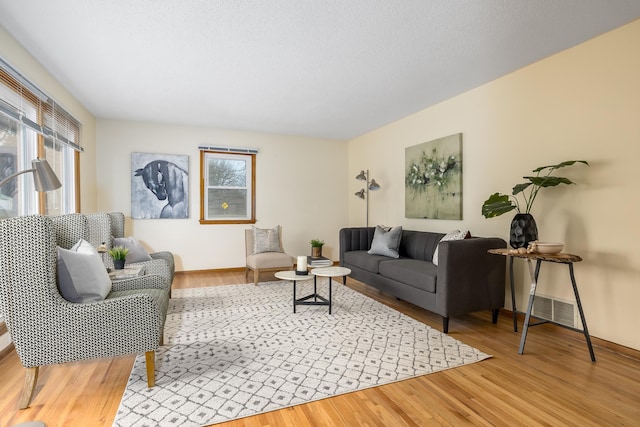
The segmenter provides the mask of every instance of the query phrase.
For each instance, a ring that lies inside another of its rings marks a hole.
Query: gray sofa
[[[374,235],[375,227],[362,227],[340,229],[340,265],[352,270],[351,277],[439,315],[443,316],[443,332],[448,333],[449,317],[482,310],[491,310],[493,323],[497,323],[498,310],[504,306],[506,258],[489,254],[487,250],[497,248],[506,248],[507,244],[503,239],[475,237],[461,240],[439,242],[444,234],[430,232],[403,230],[399,248],[399,258],[368,254]],[[438,265],[433,264],[432,260],[434,252],[439,243]]]

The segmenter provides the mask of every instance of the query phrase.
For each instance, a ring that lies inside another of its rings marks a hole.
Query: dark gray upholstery
[[[381,276],[397,280],[402,283],[424,291],[432,292],[436,292],[437,267],[433,263],[415,259],[407,258],[403,258],[396,260],[387,260],[379,263],[379,272]]]
[[[375,228],[369,227],[340,229],[340,264],[352,270],[351,277],[442,316],[444,333],[448,332],[448,318],[480,310],[492,310],[495,323],[498,310],[504,306],[506,258],[488,254],[489,249],[504,248],[508,245],[503,239],[474,237],[469,239],[439,242],[445,234],[408,230],[403,230],[399,251],[400,258],[396,259],[367,253],[372,241]],[[432,263],[433,254],[439,243],[439,261],[437,266]]]

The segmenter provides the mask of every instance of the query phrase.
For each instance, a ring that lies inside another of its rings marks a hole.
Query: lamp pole
[[[380,185],[376,183],[374,179],[369,180],[369,170],[362,170],[356,177],[357,180],[364,180],[366,184],[366,188],[359,191],[354,194],[360,198],[366,199],[366,227],[370,226],[369,225],[369,191],[379,190]]]
[[[369,170],[366,170],[365,177],[367,178],[365,179],[366,185],[366,227],[369,227],[369,177]]]

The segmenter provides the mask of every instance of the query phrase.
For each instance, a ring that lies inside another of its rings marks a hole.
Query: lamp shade
[[[364,170],[362,170],[355,178],[355,179],[360,180],[367,180],[367,177]]]
[[[380,185],[374,181],[376,180],[374,179],[372,179],[369,185],[369,190],[374,191],[380,189]]]
[[[366,190],[362,189],[361,190],[353,194],[356,196],[362,199],[365,199],[365,191]]]
[[[34,184],[37,191],[42,192],[51,191],[61,187],[61,183],[50,166],[46,159],[41,158],[37,158],[32,161],[34,176]]]

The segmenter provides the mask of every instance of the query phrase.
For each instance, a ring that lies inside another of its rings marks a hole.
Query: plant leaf
[[[531,184],[531,182],[527,183],[525,183],[517,184],[517,185],[513,187],[512,193],[514,196],[520,193],[530,186]],[[531,181],[531,177],[525,177],[523,178],[530,179]]]
[[[536,177],[530,176],[532,177],[524,177],[525,179],[529,179],[533,184],[542,187],[549,187],[556,186],[560,184],[575,184],[567,178],[563,177],[550,176],[542,177]]]
[[[510,211],[516,209],[515,205],[510,199],[508,195],[498,193],[494,193],[483,203],[482,210],[482,215],[486,218],[490,218],[498,216]]]
[[[539,167],[533,170],[533,172],[537,172],[536,173],[549,168],[553,170],[568,166],[570,166],[576,163],[581,163],[586,165],[589,166],[589,162],[582,160],[573,160],[571,161],[565,161],[555,165],[551,165]]]

